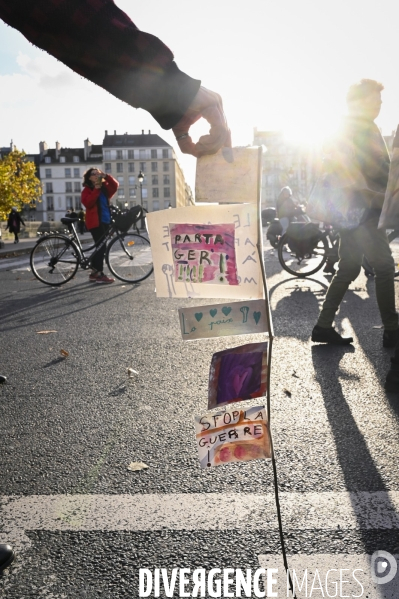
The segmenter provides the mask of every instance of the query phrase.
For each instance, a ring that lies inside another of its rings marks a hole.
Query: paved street
[[[260,336],[242,336],[187,342],[181,340],[177,308],[198,305],[202,301],[156,299],[153,276],[136,287],[117,282],[107,287],[89,283],[87,272],[80,271],[74,280],[60,288],[48,288],[35,279],[29,269],[28,254],[0,260],[1,342],[0,372],[9,378],[0,388],[1,415],[0,542],[11,542],[17,548],[17,560],[0,578],[0,596],[9,599],[138,598],[138,568],[242,568],[277,567],[283,572],[273,492],[273,476],[271,462],[258,461],[200,470],[194,436],[194,416],[206,413],[209,366],[213,352],[260,340]],[[383,384],[392,350],[382,350],[382,331],[372,280],[361,274],[348,293],[336,321],[339,332],[354,336],[354,346],[330,347],[311,344],[310,335],[329,281],[321,272],[306,280],[297,280],[281,269],[274,251],[266,243],[265,258],[275,331],[271,385],[271,422],[277,461],[281,506],[287,551],[293,568],[368,568],[369,556],[379,549],[399,555],[399,397],[385,395]],[[399,596],[399,574],[392,582],[360,595],[360,585],[353,586],[353,596],[395,598]],[[145,462],[149,469],[133,472],[126,468],[132,462]],[[298,598],[329,596],[316,590],[310,595],[299,591]],[[131,378],[126,375],[129,366],[139,373]],[[352,596],[349,584],[343,596]],[[60,350],[70,352],[62,358]]]

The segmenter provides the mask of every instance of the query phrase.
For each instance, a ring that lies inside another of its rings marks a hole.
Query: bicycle
[[[153,271],[153,267],[150,243],[148,238],[140,234],[137,225],[143,214],[136,218],[137,210],[135,216],[135,222],[131,223],[129,227],[123,226],[123,215],[114,209],[110,227],[107,233],[103,236],[98,245],[94,244],[84,249],[76,233],[75,224],[80,219],[63,217],[60,221],[66,225],[70,224],[72,229],[70,235],[56,233],[39,238],[30,255],[30,265],[33,273],[38,280],[45,284],[53,286],[59,286],[68,282],[74,277],[79,267],[85,270],[90,269],[93,256],[106,244],[105,259],[109,269],[114,276],[125,283],[137,283],[146,279]],[[127,230],[133,223],[136,227],[136,233]]]
[[[286,271],[294,276],[301,277],[311,276],[320,270],[326,263],[328,259],[332,265],[338,261],[339,233],[330,226],[326,226],[324,231],[318,230],[316,233],[314,224],[314,237],[309,236],[309,239],[293,239],[287,232],[281,236],[277,244],[278,258],[281,265]],[[362,266],[367,277],[374,277],[374,272],[366,257],[364,255]],[[389,243],[399,236],[399,231],[393,230],[388,235],[388,239]],[[395,272],[395,277],[399,277],[399,270]],[[286,252],[287,245],[291,250]],[[302,225],[301,229],[304,230]]]

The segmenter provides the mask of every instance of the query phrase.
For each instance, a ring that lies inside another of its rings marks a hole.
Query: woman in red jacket
[[[119,183],[111,176],[106,174],[99,169],[95,168],[90,168],[84,173],[83,192],[82,190],[81,203],[86,207],[86,226],[92,235],[96,245],[101,241],[108,230],[111,222],[110,201],[117,190]],[[92,272],[89,277],[90,282],[103,283],[113,283],[114,279],[107,276],[103,273],[103,266],[106,244],[93,256],[92,263]]]

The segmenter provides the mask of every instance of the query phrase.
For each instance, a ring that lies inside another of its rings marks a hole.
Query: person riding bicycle
[[[81,203],[86,207],[86,226],[97,245],[102,241],[109,228],[111,222],[110,201],[118,188],[119,184],[111,175],[105,173],[99,169],[93,167],[84,172],[83,188],[81,196]],[[92,271],[89,277],[89,281],[99,283],[113,283],[114,279],[105,275],[103,271],[103,267],[106,243],[93,255],[92,264]]]
[[[281,225],[283,229],[283,233],[285,233],[290,222],[294,221],[298,213],[298,207],[292,196],[292,190],[287,186],[282,188],[277,198],[276,204],[277,216],[280,221]]]

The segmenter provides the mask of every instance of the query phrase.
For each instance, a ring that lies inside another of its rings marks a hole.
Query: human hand
[[[220,95],[201,86],[197,94],[185,114],[173,130],[180,149],[184,153],[191,154],[197,158],[207,154],[215,154],[222,146],[231,147],[231,135],[223,109],[223,104]],[[211,126],[209,134],[201,137],[195,145],[192,139],[188,132],[191,126],[202,117],[205,118]]]

